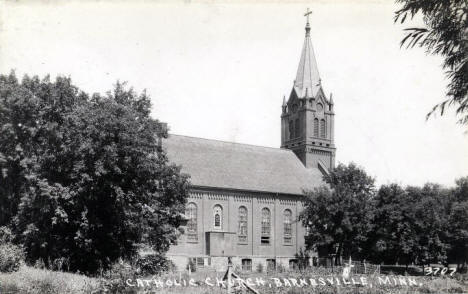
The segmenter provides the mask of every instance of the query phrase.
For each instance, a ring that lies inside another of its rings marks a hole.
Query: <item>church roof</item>
[[[295,81],[294,86],[295,91],[299,98],[308,97],[315,97],[321,87],[320,84],[321,83],[318,69],[310,36],[310,29],[309,22],[307,22],[306,29],[306,33],[303,47]]]
[[[302,163],[291,150],[250,145],[191,137],[170,134],[168,139],[163,139],[162,144],[168,155],[169,161],[182,166],[182,172],[190,175],[192,186],[255,191],[288,194],[302,194],[303,190],[309,190],[322,184],[322,175],[318,169],[306,169]]]

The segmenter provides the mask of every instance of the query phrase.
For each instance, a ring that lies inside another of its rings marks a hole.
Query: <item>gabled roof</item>
[[[316,61],[312,44],[310,37],[310,27],[307,21],[306,29],[306,33],[304,43],[298,68],[296,78],[294,85],[294,89],[299,98],[310,97],[315,97],[318,91],[321,86],[320,83],[321,83],[318,68]]]
[[[309,190],[322,184],[322,173],[317,169],[306,169],[302,163],[291,150],[257,146],[191,137],[170,134],[168,139],[162,139],[162,146],[167,152],[170,161],[182,167],[182,172],[190,175],[192,186],[278,193],[302,195],[303,189]]]

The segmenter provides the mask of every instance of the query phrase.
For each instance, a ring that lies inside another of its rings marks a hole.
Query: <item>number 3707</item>
[[[456,272],[456,268],[454,267],[450,268],[446,267],[441,268],[439,267],[426,267],[424,268],[425,272],[425,275],[443,275],[448,274],[451,276]]]

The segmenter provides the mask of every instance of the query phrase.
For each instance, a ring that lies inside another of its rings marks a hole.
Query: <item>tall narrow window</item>
[[[214,220],[213,227],[215,230],[222,230],[222,207],[219,205],[215,205],[213,209],[213,216]]]
[[[248,238],[248,218],[247,211],[246,207],[242,206],[240,206],[238,212],[238,241],[241,242],[247,242]]]
[[[262,217],[261,226],[261,244],[266,244],[264,245],[270,244],[271,228],[271,214],[269,209],[267,208],[263,208],[261,213]]]
[[[291,210],[287,209],[284,212],[284,243],[287,244],[291,244],[292,242],[292,214]]]
[[[320,137],[325,138],[326,136],[326,123],[324,119],[321,119],[320,124]]]
[[[292,120],[290,121],[289,122],[289,138],[290,140],[294,138],[294,125]]]
[[[300,119],[296,119],[295,122],[295,136],[296,138],[300,136],[299,120]]]
[[[314,120],[314,136],[317,137],[319,136],[319,121],[316,117]]]
[[[241,260],[242,266],[242,270],[245,271],[252,271],[252,259],[243,259]]]
[[[197,241],[198,237],[197,236],[197,207],[195,203],[191,202],[186,206],[186,216],[188,220],[187,225],[187,239],[191,241]]]

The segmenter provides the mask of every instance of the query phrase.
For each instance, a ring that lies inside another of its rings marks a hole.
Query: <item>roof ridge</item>
[[[275,150],[280,151],[292,152],[292,150],[282,148],[278,148],[267,146],[256,145],[252,144],[235,142],[222,140],[216,139],[211,139],[207,138],[199,137],[184,135],[175,134],[169,133],[169,137],[172,136],[183,137],[196,139],[208,141],[212,141],[229,144],[238,145],[248,146],[262,148],[267,149],[271,149]]]

